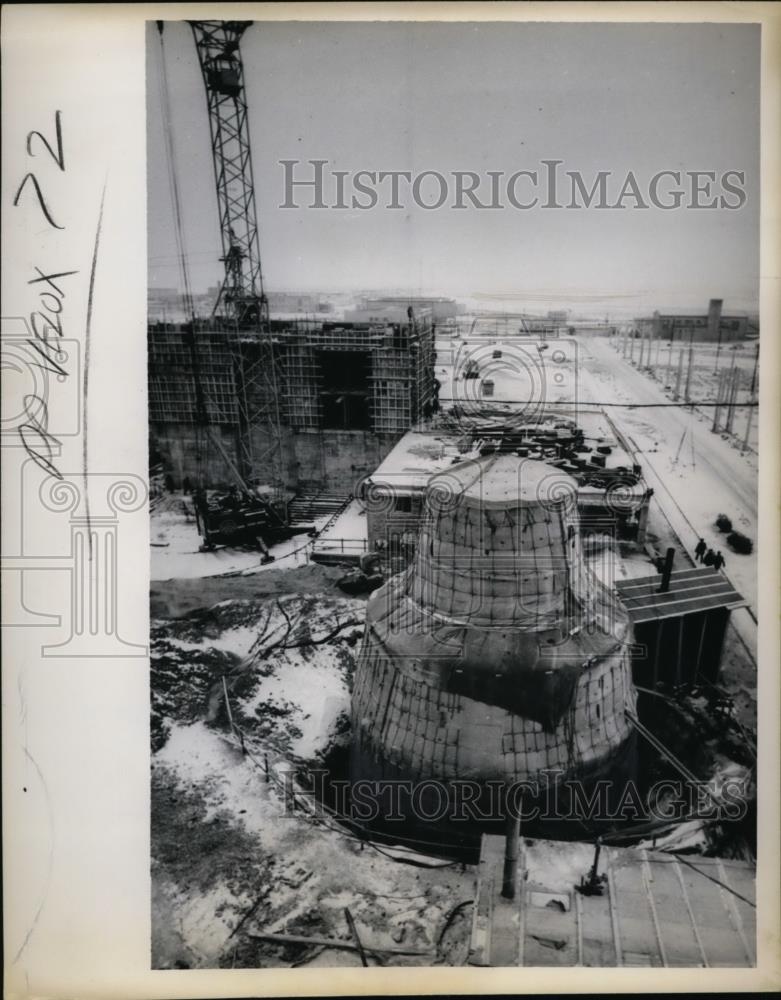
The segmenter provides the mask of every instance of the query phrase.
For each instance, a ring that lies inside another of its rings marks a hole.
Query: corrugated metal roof
[[[631,848],[603,847],[597,873],[606,876],[603,895],[582,895],[573,888],[588,871],[594,855],[594,845],[538,840],[522,840],[519,862],[521,873],[514,901],[501,898],[504,838],[484,835],[482,844],[469,964],[486,966],[687,967],[752,967],[756,965],[755,868],[748,862],[689,855],[684,859],[668,853]]]
[[[618,592],[634,624],[722,608],[730,610],[746,606],[747,602],[722,573],[710,567],[704,567],[675,571],[671,575],[669,591],[659,594],[661,574],[641,578],[620,581],[616,584]]]

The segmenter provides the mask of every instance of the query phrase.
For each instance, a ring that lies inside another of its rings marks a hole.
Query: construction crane
[[[213,314],[223,308],[226,320],[235,327],[237,363],[240,373],[239,397],[241,468],[246,478],[272,486],[278,498],[284,486],[280,405],[281,377],[279,351],[272,334],[267,297],[263,285],[244,73],[239,44],[251,21],[190,21],[206,92],[222,246],[225,274]],[[255,453],[256,441],[261,436],[265,439],[259,454]],[[254,346],[251,339],[241,334],[253,332],[257,338]]]
[[[197,418],[223,458],[236,485],[226,494],[207,494],[200,483],[195,496],[196,514],[205,549],[254,537],[268,559],[267,544],[311,529],[290,527],[283,503],[284,477],[280,404],[281,379],[279,349],[272,332],[267,298],[263,285],[244,73],[239,44],[251,21],[190,21],[206,93],[221,236],[224,276],[212,314],[229,340],[233,361],[238,419],[238,465],[232,461],[218,435],[211,433],[195,330],[196,326],[183,249],[181,255],[186,295],[192,317],[190,338]],[[181,229],[177,196],[177,227]],[[162,46],[163,24],[158,22]]]

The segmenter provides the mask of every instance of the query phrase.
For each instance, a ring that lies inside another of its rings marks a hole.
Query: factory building
[[[642,336],[687,343],[691,340],[699,342],[725,343],[739,341],[758,334],[758,325],[746,313],[723,313],[722,308],[723,302],[719,299],[711,299],[707,313],[685,310],[665,312],[655,311],[652,316],[639,318],[635,322],[637,334]]]

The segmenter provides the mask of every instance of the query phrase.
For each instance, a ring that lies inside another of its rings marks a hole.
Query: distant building
[[[270,313],[306,314],[331,312],[333,308],[332,304],[319,292],[304,293],[294,292],[272,292],[267,293]]]
[[[725,343],[745,339],[750,333],[753,326],[758,334],[758,327],[756,323],[751,323],[747,313],[723,313],[721,299],[714,299],[710,301],[707,313],[689,310],[684,310],[665,312],[655,311],[652,316],[639,318],[635,322],[637,333],[641,336],[651,336],[655,339],[702,342],[718,342]]]
[[[440,297],[411,296],[365,297],[356,309],[346,312],[345,319],[353,322],[400,321],[401,316],[406,317],[407,308],[411,306],[416,314],[421,310],[429,312],[435,322],[452,319],[464,311],[463,307],[453,299]]]

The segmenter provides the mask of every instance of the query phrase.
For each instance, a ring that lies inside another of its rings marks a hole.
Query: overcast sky
[[[758,297],[759,141],[759,27],[750,25],[438,24],[254,23],[242,40],[264,275],[268,290],[344,290],[376,288],[466,296],[478,294],[516,297],[537,309],[612,304],[618,310],[705,304],[711,296],[725,299],[725,309],[754,308]],[[504,171],[539,168],[541,159],[563,159],[563,170],[580,170],[589,186],[598,170],[612,171],[616,192],[630,169],[644,183],[658,170],[744,171],[747,202],[741,210],[544,210],[422,210],[404,195],[405,210],[284,210],[283,159],[328,159],[327,170]],[[220,245],[205,95],[189,25],[168,22],[164,37],[192,288],[202,291],[221,278]],[[160,44],[153,25],[148,35],[149,287],[179,286],[172,211],[160,109]]]

